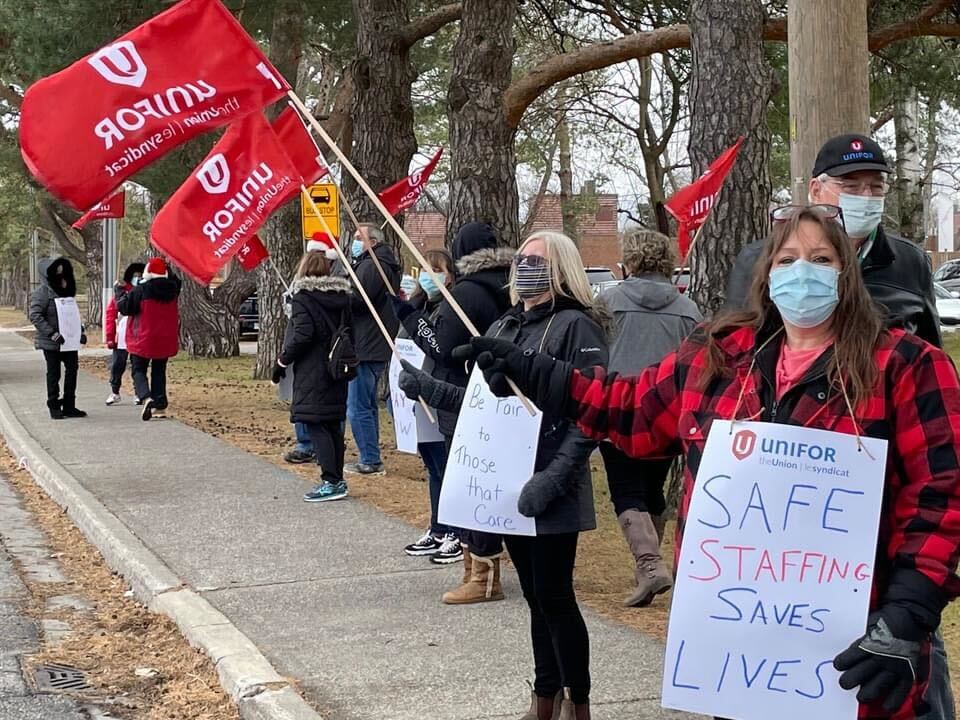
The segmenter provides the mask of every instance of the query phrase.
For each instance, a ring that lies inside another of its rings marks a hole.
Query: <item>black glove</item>
[[[64,337],[58,332],[54,332],[51,336],[51,340],[57,343],[62,346],[66,341]]]
[[[413,304],[395,295],[389,295],[395,314],[399,321],[403,322],[409,315],[416,311],[416,309]]]
[[[848,690],[858,687],[857,700],[861,703],[869,703],[883,699],[883,710],[892,715],[903,705],[916,681],[921,654],[921,639],[928,634],[909,619],[907,614],[894,607],[881,609],[870,616],[867,633],[834,659],[834,668],[841,672],[839,683],[843,689]]]
[[[518,511],[526,517],[537,517],[543,514],[552,501],[563,494],[563,489],[550,472],[541,471],[533,474],[522,489],[518,501]]]
[[[507,378],[513,379],[521,391],[526,395],[525,383],[530,377],[536,353],[532,348],[524,351],[512,342],[496,338],[482,337],[471,338],[470,345],[461,346],[454,349],[452,356],[457,361],[464,361],[474,360],[483,372],[484,377],[494,395],[501,397],[507,397],[515,394],[507,382]]]
[[[85,333],[81,333],[80,339],[80,343],[83,345],[87,345],[87,337]]]
[[[279,361],[276,361],[272,373],[271,380],[272,384],[277,385],[280,383],[281,379],[285,377],[286,373],[286,367],[280,365]]]
[[[430,374],[416,368],[406,361],[401,359],[402,370],[399,379],[399,386],[406,396],[412,400],[422,398],[427,405],[442,410],[454,412],[459,410],[463,397],[463,389],[448,383],[433,378]]]

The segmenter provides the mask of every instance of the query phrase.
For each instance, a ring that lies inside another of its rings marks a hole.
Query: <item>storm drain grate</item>
[[[84,691],[94,689],[87,682],[83,671],[72,666],[55,663],[49,663],[37,667],[34,671],[35,682],[40,691],[53,692]]]

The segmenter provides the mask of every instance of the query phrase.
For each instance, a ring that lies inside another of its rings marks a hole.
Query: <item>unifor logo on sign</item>
[[[228,188],[230,180],[230,171],[223,153],[218,153],[207,160],[198,170],[196,176],[201,185],[206,192],[210,194],[222,194],[226,192]]]
[[[103,48],[88,59],[89,64],[105,79],[112,83],[140,88],[144,84],[147,72],[146,66],[132,41],[126,41],[118,42]]]
[[[732,443],[732,454],[739,460],[743,460],[752,454],[756,446],[757,436],[753,431],[747,430],[742,430],[734,435]]]

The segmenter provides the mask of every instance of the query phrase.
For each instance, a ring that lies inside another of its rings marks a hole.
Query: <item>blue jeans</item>
[[[296,445],[296,450],[305,453],[313,453],[314,451],[313,446],[306,424],[298,422],[293,425],[295,425]]]
[[[379,417],[377,401],[377,387],[379,378],[385,368],[385,362],[363,362],[358,365],[356,378],[348,384],[347,416],[353,436],[359,452],[359,463],[369,465],[377,465],[381,463],[379,443]]]
[[[428,479],[431,510],[431,534],[435,537],[440,537],[456,531],[438,522],[438,512],[440,496],[447,458],[446,444],[442,441],[423,443],[418,444],[418,450],[428,473]]]

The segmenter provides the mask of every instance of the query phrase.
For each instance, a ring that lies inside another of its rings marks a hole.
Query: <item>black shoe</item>
[[[148,421],[152,418],[154,402],[152,399],[147,399],[143,405],[143,409],[141,413],[141,419],[144,421]]]
[[[64,418],[61,402],[60,400],[48,400],[47,405],[51,419],[58,420]]]
[[[386,473],[383,463],[372,464],[358,463],[349,463],[345,465],[343,469],[345,473],[365,475],[385,475]]]
[[[312,452],[307,452],[296,448],[288,452],[283,457],[284,461],[291,464],[303,464],[317,461],[316,460],[316,455]]]
[[[68,401],[64,400],[62,403],[62,416],[65,418],[76,418],[87,417],[87,412],[77,409],[75,405],[75,401]]]

